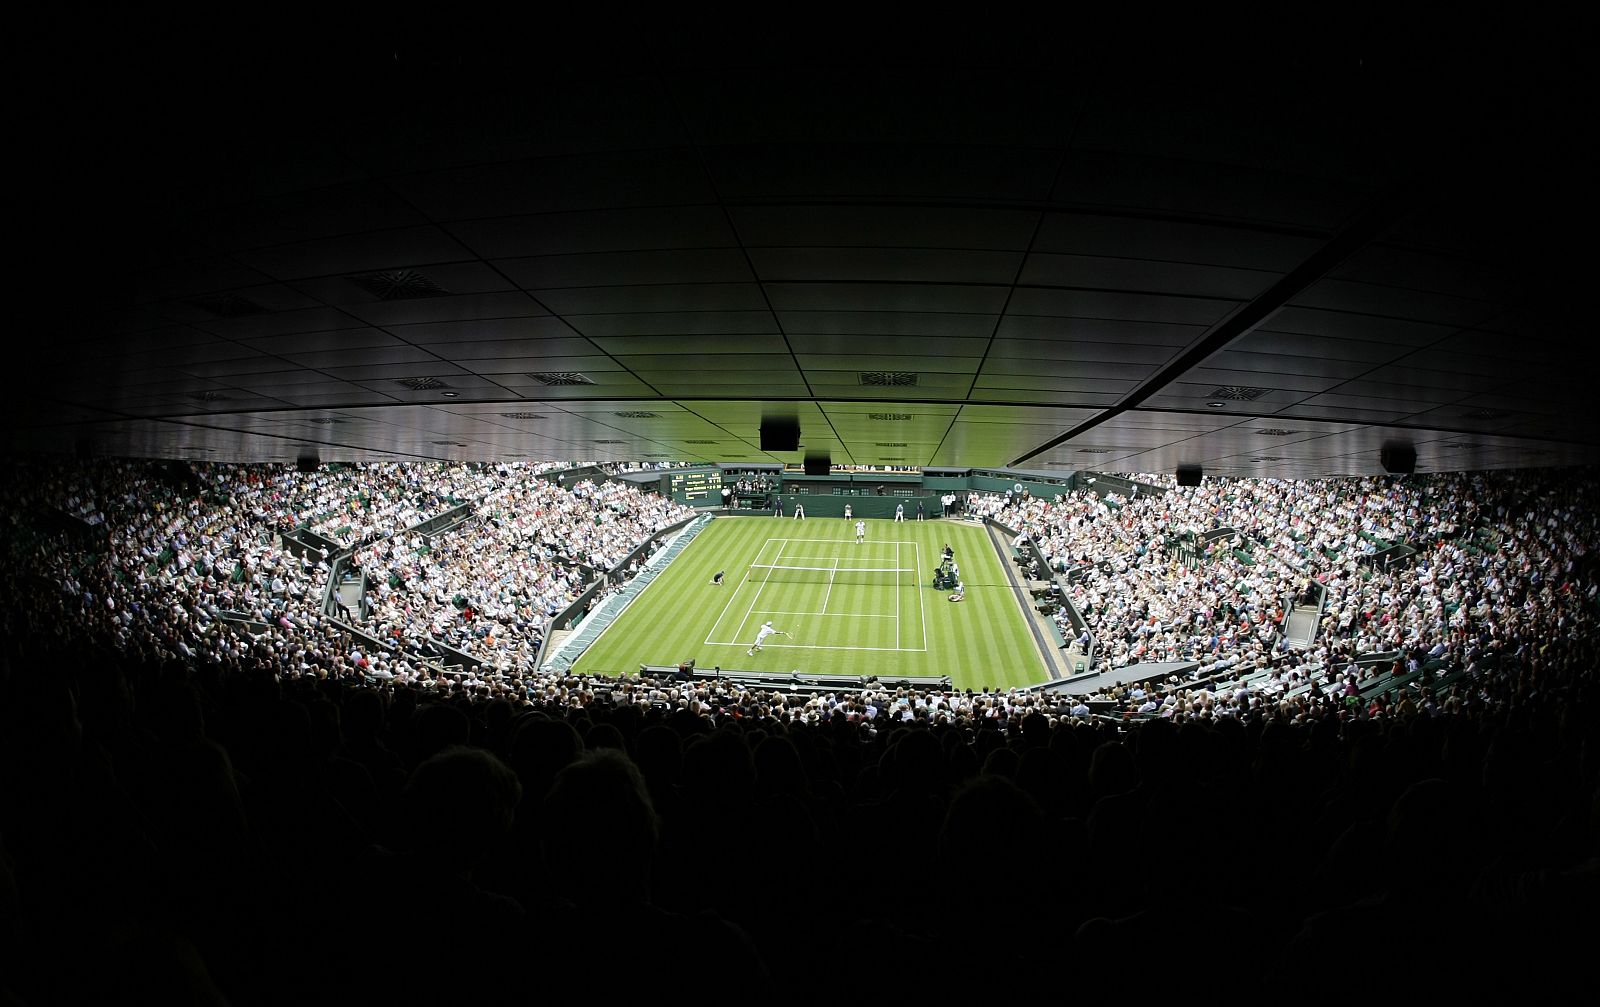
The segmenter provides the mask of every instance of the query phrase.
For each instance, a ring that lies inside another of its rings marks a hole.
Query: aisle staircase
[[[1299,605],[1290,613],[1285,630],[1285,636],[1290,646],[1297,649],[1304,649],[1310,646],[1315,639],[1320,619],[1320,610],[1318,606]]]
[[[989,537],[1006,573],[1008,580],[1026,619],[1030,621],[1030,631],[1052,680],[1062,679],[1087,669],[1087,659],[1081,654],[1072,659],[1064,652],[1068,644],[1054,620],[1042,614],[1038,606],[1031,601],[1031,588],[1036,582],[1023,583],[1015,561],[1022,555],[993,523],[988,528]]]
[[[590,644],[621,615],[628,606],[706,526],[712,519],[710,514],[702,514],[682,530],[662,549],[653,555],[622,591],[605,599],[583,619],[571,634],[558,641],[553,636],[541,669],[561,672],[568,671]]]

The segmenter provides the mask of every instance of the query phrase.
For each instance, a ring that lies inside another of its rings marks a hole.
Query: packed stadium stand
[[[1173,39],[1154,13],[1114,30],[1115,10],[969,11],[673,10],[660,28],[611,8],[494,9],[470,31],[456,13],[93,10],[39,4],[13,15],[8,390],[0,404],[0,1005],[337,1005],[1062,999],[1581,1001],[1600,890],[1600,425],[1596,425],[1588,36],[1558,11],[1404,11],[1270,10],[1257,44],[1220,24]],[[793,624],[754,639],[767,577],[787,570],[823,599],[818,613],[883,636],[843,673],[805,673]],[[702,649],[598,659],[646,605]],[[735,528],[757,541],[739,563],[702,547]],[[842,614],[839,572],[845,599],[882,591],[886,610]]]

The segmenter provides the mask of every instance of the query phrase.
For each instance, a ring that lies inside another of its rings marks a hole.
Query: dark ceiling
[[[790,461],[825,452],[837,463],[1163,471],[1200,464],[1208,474],[1294,476],[1379,473],[1382,444],[1413,445],[1419,472],[1590,463],[1600,455],[1592,413],[1597,353],[1588,331],[1589,113],[1570,51],[1479,36],[1431,47],[1388,46],[1352,35],[1309,53],[1288,45],[1177,62],[1037,39],[978,54],[931,47],[684,45],[691,32],[523,46],[483,33],[279,46],[234,26],[229,46],[169,40],[169,26],[120,24],[77,37],[70,51],[50,35],[35,60],[13,68],[20,159],[36,173],[21,196],[20,353],[23,384],[8,406],[8,449],[224,460],[496,459]],[[763,418],[797,416],[802,450],[760,451]]]

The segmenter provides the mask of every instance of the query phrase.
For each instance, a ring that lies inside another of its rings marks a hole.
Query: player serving
[[[750,657],[762,650],[764,642],[772,635],[781,635],[792,639],[792,635],[788,632],[775,629],[771,620],[767,620],[759,629],[756,639],[747,653]]]

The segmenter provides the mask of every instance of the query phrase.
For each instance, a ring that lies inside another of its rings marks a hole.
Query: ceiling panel
[[[794,411],[809,443],[855,460],[1069,469],[1086,463],[1166,467],[1193,456],[1214,472],[1370,472],[1383,438],[1410,439],[1428,469],[1600,460],[1600,426],[1587,422],[1600,363],[1588,294],[1591,172],[1569,137],[1590,110],[1547,53],[1529,75],[1488,60],[1463,73],[1380,87],[1368,67],[1312,64],[1289,43],[1252,53],[1248,76],[1180,73],[1080,47],[1038,66],[1014,55],[986,66],[931,51],[908,63],[866,46],[791,65],[773,48],[612,47],[613,26],[590,59],[572,37],[508,59],[462,33],[444,71],[409,64],[397,49],[278,43],[265,60],[234,59],[255,37],[235,33],[225,65],[173,35],[130,47],[93,19],[81,25],[116,86],[63,91],[19,129],[14,145],[39,222],[16,236],[30,271],[12,289],[24,383],[5,442],[10,450],[72,446],[86,422],[110,451],[249,460],[290,458],[307,439],[331,457],[523,458],[539,452],[798,461],[756,448],[762,415]],[[149,65],[206,86],[154,89]]]
[[[1033,246],[1035,251],[1084,256],[1113,256],[1126,259],[1214,265],[1281,273],[1304,260],[1324,243],[1319,238],[1280,230],[1220,226],[1184,220],[1086,214],[1046,213]]]
[[[995,314],[917,311],[789,310],[776,312],[776,317],[788,334],[835,334],[855,336],[894,335],[969,337],[987,339],[993,334],[999,316]]]
[[[579,332],[590,337],[668,335],[686,335],[709,336],[723,334],[736,339],[744,338],[747,334],[776,333],[778,329],[771,312],[763,309],[748,311],[700,311],[634,312],[610,314],[568,314],[563,316],[566,323]]]
[[[788,353],[788,347],[781,335],[761,333],[740,335],[718,333],[699,335],[659,335],[603,338],[594,338],[590,341],[609,354],[653,356],[691,354],[706,356],[720,354],[735,359],[744,354]]]
[[[475,254],[492,259],[658,249],[732,248],[737,244],[725,214],[714,205],[697,206],[642,206],[625,210],[605,209],[453,221],[445,228]]]
[[[1065,161],[1054,188],[1052,198],[1063,203],[1132,210],[1201,215],[1228,222],[1299,227],[1322,231],[1335,229],[1371,196],[1367,185],[1275,173],[1254,169],[1105,151],[1077,150]]]
[[[342,305],[344,310],[363,321],[376,325],[416,324],[545,315],[547,311],[523,291],[508,291],[467,295],[451,295],[357,304]]]
[[[237,260],[267,275],[284,280],[386,269],[424,263],[449,263],[469,257],[468,251],[441,229],[429,226],[343,235],[304,242],[234,253]]]
[[[644,149],[477,165],[470,165],[394,178],[389,183],[399,194],[436,222],[566,211],[710,203],[714,199],[703,169],[688,150],[652,150]]]
[[[1048,198],[1060,156],[1053,151],[1007,147],[953,147],[949,145],[865,142],[852,144],[800,143],[774,144],[732,144],[706,151],[707,164],[717,191],[728,200],[787,199],[799,196],[870,197],[896,196],[928,199],[1040,201]]]
[[[1005,303],[1006,289],[999,286],[984,287],[941,283],[922,285],[886,283],[767,283],[762,286],[776,311],[852,311],[986,313],[998,313]]]
[[[1029,255],[1019,283],[1036,286],[1068,286],[1112,290],[1138,291],[1156,289],[1200,297],[1245,299],[1256,296],[1277,280],[1280,273],[1145,259],[1033,253]]]
[[[497,260],[496,265],[517,284],[526,289],[647,284],[738,283],[751,279],[750,267],[738,249],[720,248],[703,249],[678,248],[668,250],[604,252]]]
[[[606,314],[639,311],[648,313],[671,312],[695,312],[762,311],[767,306],[759,288],[753,283],[683,283],[636,286],[601,286],[538,290],[530,291],[550,310],[558,314]]]
[[[1008,284],[1015,279],[1024,257],[1020,253],[1007,251],[925,248],[788,247],[784,248],[749,248],[749,253],[759,279],[768,283],[842,281]]]
[[[1091,290],[1071,290],[1029,287],[1017,289],[1007,309],[1009,315],[1073,316],[1077,317],[1175,323],[1205,326],[1213,324],[1238,306],[1236,301],[1191,298],[1149,293],[1132,293]]]
[[[743,244],[750,247],[896,247],[912,250],[936,249],[975,249],[1025,250],[1040,216],[1033,211],[960,207],[825,206],[737,206],[728,210]]]

